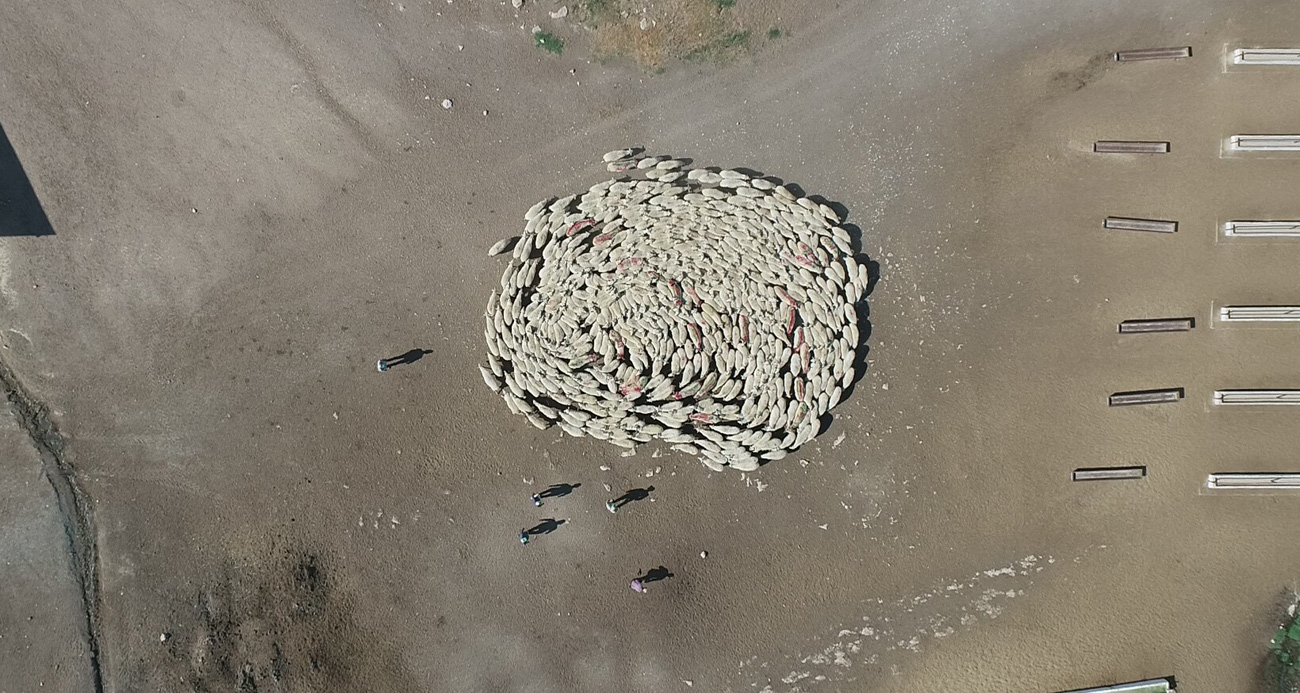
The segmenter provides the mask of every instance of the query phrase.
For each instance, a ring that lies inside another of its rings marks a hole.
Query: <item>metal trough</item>
[[[1075,689],[1061,693],[1175,693],[1175,679],[1171,676],[1166,678],[1151,679],[1107,686],[1082,689]]]
[[[1231,56],[1231,62],[1236,65],[1300,65],[1300,48],[1239,48],[1232,51]]]
[[[1109,406],[1127,406],[1176,402],[1184,398],[1184,388],[1168,388],[1151,390],[1120,392],[1109,395]]]
[[[1300,474],[1290,473],[1215,473],[1208,476],[1206,485],[1208,489],[1300,489]]]
[[[1163,59],[1170,59],[1189,58],[1192,54],[1190,45],[1183,47],[1169,47],[1138,49],[1119,51],[1114,54],[1114,60],[1119,61],[1137,61]]]
[[[1175,318],[1128,320],[1121,322],[1118,327],[1119,333],[1152,333],[1189,331],[1195,327],[1195,319],[1190,318]]]
[[[1234,135],[1229,138],[1228,143],[1229,149],[1233,151],[1244,152],[1300,151],[1300,134],[1272,134],[1270,135]]]
[[[1116,217],[1107,217],[1103,223],[1105,229],[1129,230],[1162,233],[1175,233],[1177,229],[1177,221],[1171,221]]]
[[[1224,322],[1300,322],[1300,306],[1221,306],[1219,310],[1219,321]]]
[[[1170,143],[1166,141],[1095,141],[1094,146],[1094,152],[1101,153],[1168,153],[1170,149]]]
[[[1219,405],[1300,405],[1300,390],[1288,389],[1279,389],[1275,390],[1215,390],[1213,398],[1214,404]]]
[[[1133,479],[1140,479],[1146,477],[1146,466],[1131,466],[1129,467],[1087,468],[1076,469],[1072,474],[1072,481],[1112,480]]]
[[[1273,221],[1229,221],[1224,224],[1224,236],[1229,237],[1300,237],[1300,220],[1275,220]]]

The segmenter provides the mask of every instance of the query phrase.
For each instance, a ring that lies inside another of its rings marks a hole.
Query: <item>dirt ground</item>
[[[1252,690],[1300,559],[1296,496],[1203,493],[1207,472],[1297,469],[1294,411],[1212,411],[1215,387],[1300,387],[1293,331],[1214,328],[1215,303],[1297,302],[1295,244],[1222,243],[1214,230],[1226,218],[1295,218],[1296,161],[1220,156],[1222,138],[1238,132],[1294,132],[1300,70],[1225,71],[1225,45],[1297,45],[1300,8],[1289,2],[1007,2],[738,0],[737,9],[785,32],[728,62],[672,63],[656,74],[624,60],[593,61],[582,28],[549,20],[546,6],[465,2],[12,0],[0,17],[0,119],[55,234],[0,239],[0,359],[46,407],[93,513],[96,580],[79,588],[58,503],[43,475],[55,472],[10,419],[0,429],[0,692],[93,689],[92,651],[106,692],[141,691],[1050,691],[1174,674],[1183,693]],[[606,444],[533,429],[480,383],[481,310],[502,268],[484,249],[520,229],[528,205],[605,179],[600,153],[625,145],[775,174],[843,204],[882,271],[871,302],[870,368],[827,432],[796,455],[749,474],[710,474],[692,458],[647,447],[628,459]],[[1185,386],[1187,399],[1169,406],[1107,409],[1110,392]],[[1189,316],[1199,325],[1186,335],[1119,336],[1120,319]],[[1170,139],[1168,156],[1094,156],[1091,142],[1106,139]],[[1106,60],[1114,49],[1192,44],[1192,60],[1124,64]],[[1073,468],[1146,464],[1142,482],[1071,484]],[[1101,230],[1105,215],[1178,219],[1175,236]],[[603,483],[617,491],[653,484],[651,497],[609,515]],[[420,347],[432,354],[382,375],[373,360]],[[675,575],[637,596],[627,580],[661,564]],[[548,516],[570,522],[523,547],[516,533]],[[583,486],[536,509],[528,495],[559,481]],[[533,46],[532,24],[566,37],[560,56]]]

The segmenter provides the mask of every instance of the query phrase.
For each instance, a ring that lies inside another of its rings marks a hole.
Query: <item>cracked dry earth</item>
[[[1220,157],[1225,135],[1288,130],[1300,83],[1288,70],[1225,71],[1224,45],[1296,45],[1300,8],[1274,0],[1151,2],[756,2],[752,10],[789,33],[725,63],[673,64],[657,75],[631,63],[589,60],[599,48],[575,28],[560,56],[540,50],[510,3],[103,2],[15,1],[0,14],[0,126],[54,233],[0,237],[0,376],[12,414],[0,423],[0,691],[772,691],[1052,691],[1174,674],[1183,693],[1255,689],[1283,596],[1296,585],[1294,497],[1202,493],[1206,473],[1291,468],[1300,433],[1287,407],[1223,413],[1205,403],[1215,387],[1297,387],[1291,330],[1209,329],[1210,305],[1295,303],[1293,245],[1220,243],[1213,229],[1223,220],[1293,216],[1294,159]],[[600,152],[632,145],[767,172],[843,203],[880,275],[871,294],[866,369],[824,433],[758,470],[713,473],[667,446],[641,446],[633,457],[511,416],[480,378],[483,303],[502,271],[482,250],[519,229],[529,204],[601,181]],[[1119,320],[1187,315],[1205,319],[1182,335],[1117,336]],[[1110,392],[1183,386],[1186,400],[1156,407],[1106,408]],[[1118,48],[1193,45],[1191,59],[1119,65],[1105,57]],[[1094,140],[1170,139],[1169,155],[1094,157]],[[1145,464],[1142,482],[1070,484],[1074,468]],[[1106,215],[1179,220],[1176,235],[1102,230]],[[376,357],[427,348],[421,360],[376,374]],[[674,574],[637,595],[627,581],[659,565]],[[607,498],[653,484],[649,497],[607,513]],[[582,485],[535,508],[528,496],[559,482]],[[550,517],[558,528],[521,546],[517,533]],[[10,225],[14,189],[5,187],[0,221]]]

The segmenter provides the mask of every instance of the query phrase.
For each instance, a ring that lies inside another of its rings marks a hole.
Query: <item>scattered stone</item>
[[[750,185],[750,177],[734,170],[687,172],[683,161],[660,156],[642,157],[627,149],[605,153],[603,160],[625,177],[596,184],[587,191],[537,203],[525,214],[526,225],[484,314],[488,361],[482,372],[485,383],[504,398],[508,408],[540,428],[558,424],[569,435],[603,439],[633,454],[637,445],[657,439],[700,459],[710,470],[756,471],[761,461],[777,460],[810,441],[853,380],[858,341],[857,307],[867,286],[867,269],[855,260],[847,232],[835,225],[833,211],[776,185]],[[492,249],[504,255],[509,246],[498,243]]]
[[[445,99],[440,103],[444,109],[448,109],[452,108],[453,104],[452,99]]]
[[[512,5],[515,9],[519,9],[524,5],[524,0],[511,0]]]
[[[567,17],[568,13],[568,9],[567,4],[566,6],[562,6],[556,11],[548,13],[552,19],[561,19]]]

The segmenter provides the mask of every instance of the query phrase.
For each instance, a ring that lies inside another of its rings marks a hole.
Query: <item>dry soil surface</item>
[[[618,61],[589,62],[581,29],[569,27],[560,57],[532,46],[533,5],[465,2],[10,0],[0,18],[0,121],[49,217],[54,236],[0,238],[0,359],[47,410],[93,515],[94,531],[71,541],[98,549],[93,581],[79,581],[69,562],[67,520],[43,475],[58,473],[13,423],[0,430],[0,691],[93,690],[92,651],[104,691],[1051,691],[1175,673],[1184,693],[1251,690],[1299,559],[1295,496],[1203,493],[1209,471],[1297,470],[1295,411],[1213,411],[1209,392],[1219,387],[1300,387],[1293,330],[1218,329],[1209,318],[1215,303],[1297,302],[1296,244],[1224,243],[1214,229],[1227,218],[1295,217],[1296,160],[1220,156],[1223,137],[1238,132],[1295,131],[1300,69],[1225,70],[1225,46],[1300,44],[1300,7],[1284,2],[769,1],[756,10],[789,33],[728,64],[673,64],[657,75]],[[827,431],[798,454],[749,474],[710,474],[691,458],[647,447],[628,459],[606,444],[533,429],[480,382],[482,308],[502,268],[484,249],[518,230],[529,204],[603,180],[600,153],[631,143],[708,164],[757,168],[844,204],[881,271],[871,301],[870,368]],[[1117,336],[1120,319],[1186,316],[1199,320],[1190,334]],[[1111,391],[1185,386],[1178,404],[1109,410]],[[1168,156],[1094,156],[1093,139],[1170,139]],[[1146,464],[1142,482],[1071,484],[1075,467]],[[1192,44],[1190,60],[1115,64],[1114,49]],[[1102,230],[1109,214],[1179,220],[1174,236]],[[419,347],[432,354],[382,375],[373,360]],[[675,574],[638,596],[627,580],[660,564]],[[653,494],[611,516],[607,496],[652,484]],[[570,522],[522,547],[517,532],[549,516]],[[583,486],[534,509],[529,494],[560,481]]]

